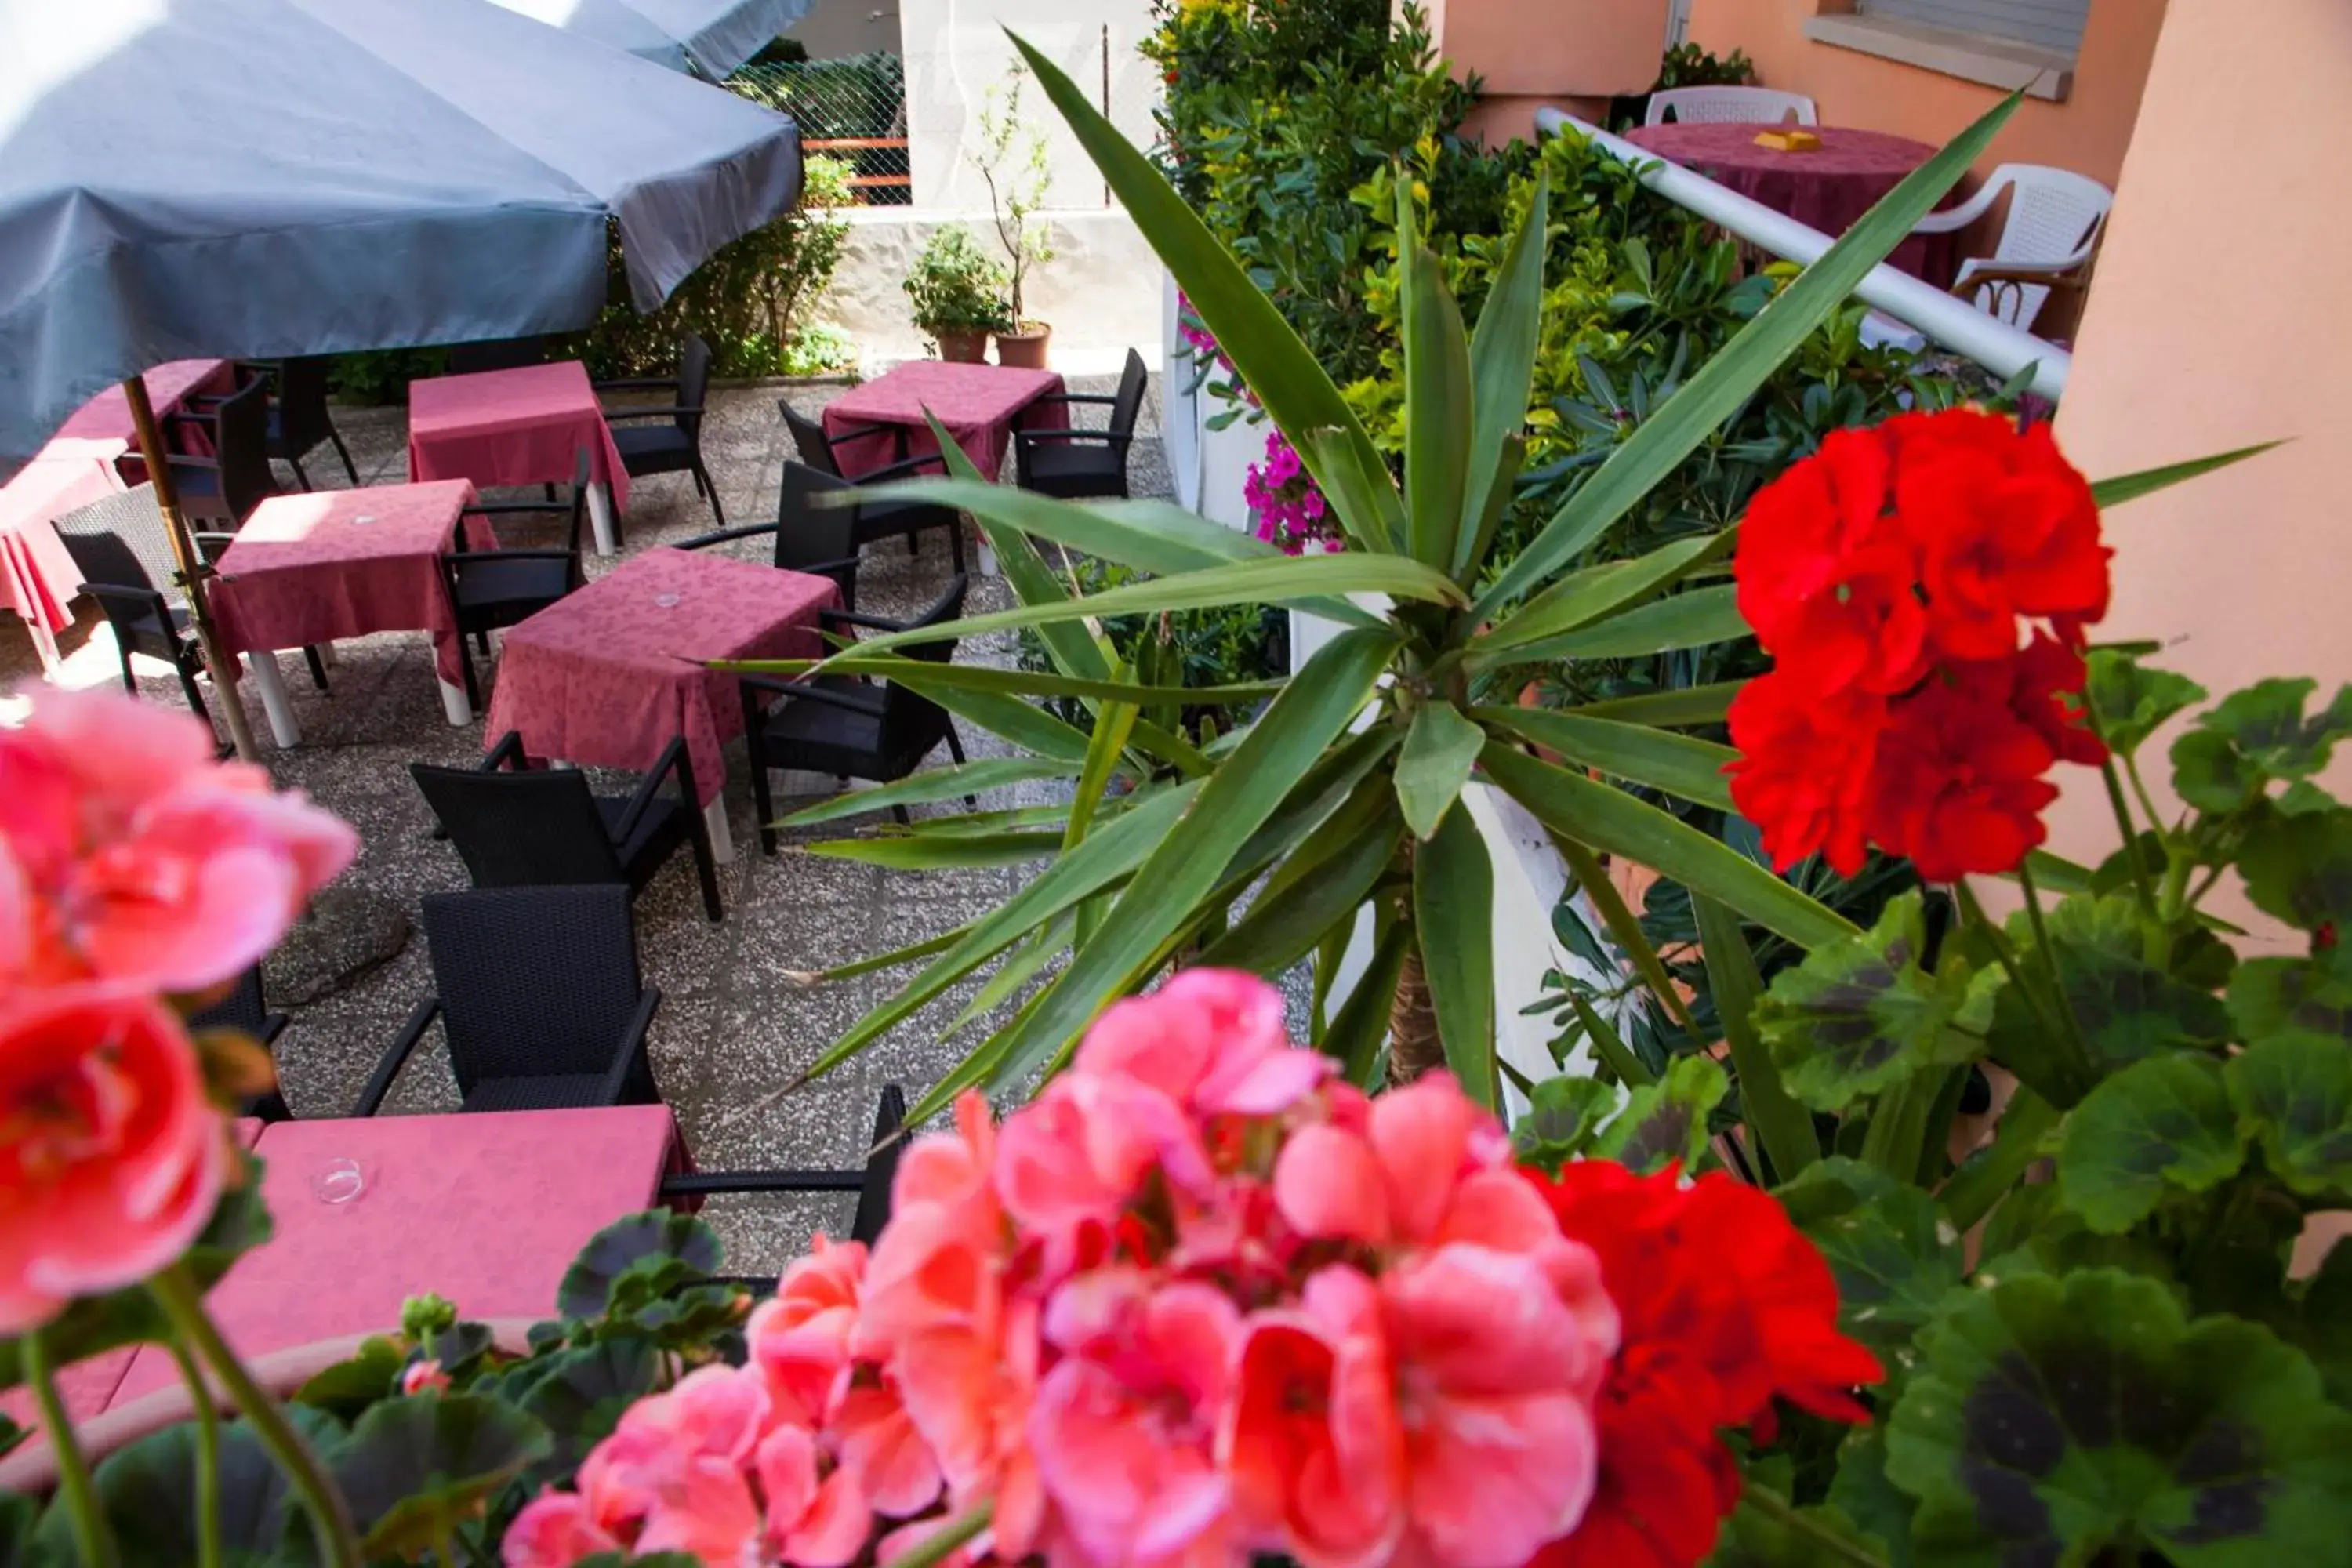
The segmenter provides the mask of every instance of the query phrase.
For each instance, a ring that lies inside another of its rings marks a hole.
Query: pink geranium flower
[[[820,1426],[831,1413],[845,1384],[867,1249],[860,1243],[839,1244],[819,1233],[811,1256],[795,1261],[779,1280],[776,1295],[754,1310],[745,1328],[750,1363],[761,1373],[772,1402],[771,1425],[788,1423],[806,1427]]]
[[[1233,971],[1196,969],[1181,972],[1152,994],[1115,1003],[1090,1029],[1074,1059],[1074,1074],[1137,1082],[1157,1089],[1180,1107],[1204,1115],[1273,1116],[1287,1110],[1332,1076],[1336,1066],[1320,1053],[1291,1047],[1285,1034],[1282,994],[1258,977]]]
[[[206,1097],[193,1047],[177,1018],[149,995],[84,984],[29,994],[0,1005],[0,1334],[15,1334],[46,1322],[72,1297],[134,1285],[179,1258],[208,1222],[223,1184],[228,1152],[222,1119]]]
[[[628,1540],[635,1552],[680,1552],[714,1565],[738,1565],[761,1535],[765,1521],[746,1473],[771,1411],[768,1394],[755,1372],[713,1365],[692,1371],[667,1392],[644,1399],[625,1411],[613,1434],[593,1449],[579,1469],[578,1489],[596,1527]]]
[[[526,1504],[508,1529],[501,1543],[501,1557],[506,1568],[569,1568],[585,1558],[623,1548],[620,1541],[598,1526],[590,1516],[586,1501],[580,1494],[548,1490]]]

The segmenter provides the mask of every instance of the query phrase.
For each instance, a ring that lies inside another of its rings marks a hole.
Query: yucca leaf
[[[1272,976],[1280,973],[1316,947],[1332,929],[1352,925],[1355,912],[1391,865],[1402,827],[1386,779],[1366,779],[1352,797],[1280,863],[1244,916],[1202,951],[1200,963],[1240,968]]]
[[[1244,704],[1270,698],[1284,682],[1274,679],[1207,686],[1164,686],[979,665],[947,664],[889,652],[868,654],[861,648],[824,661],[828,673],[873,676],[910,685],[926,682],[938,689],[985,691],[1025,698],[1072,698],[1096,702],[1131,701],[1137,704]],[[816,660],[744,661],[725,667],[770,674],[798,675],[815,666]]]
[[[1053,922],[1019,943],[952,1021],[941,1032],[941,1039],[952,1038],[978,1019],[1003,1004],[1069,947],[1077,924],[1075,910],[1057,916]]]
[[[2093,500],[2103,509],[2114,507],[2262,454],[2283,443],[2273,440],[2207,457],[2092,482]]]
[[[1360,469],[1351,461],[1349,435],[1334,428],[1307,430],[1292,440],[1312,472],[1330,474],[1329,483],[1318,482],[1345,534],[1352,540],[1372,539],[1378,551],[1395,552],[1407,527],[1404,507],[1385,470],[1374,476]]]
[[[1392,919],[1377,937],[1372,957],[1333,1020],[1325,1040],[1325,1052],[1339,1061],[1347,1080],[1369,1091],[1373,1088],[1381,1047],[1388,1034],[1397,984],[1412,944],[1413,929],[1411,921]]]
[[[1493,870],[1483,837],[1467,809],[1449,813],[1433,837],[1416,847],[1412,859],[1414,932],[1446,1062],[1466,1095],[1489,1110],[1497,1109],[1496,1090]]]
[[[1406,822],[1416,838],[1425,840],[1433,835],[1470,778],[1486,738],[1482,731],[1450,703],[1433,700],[1423,701],[1414,710],[1395,770],[1394,788]]]
[[[1576,631],[1663,592],[1698,567],[1727,553],[1737,539],[1736,529],[1678,540],[1638,558],[1591,567],[1569,574],[1526,603],[1490,631],[1471,643],[1474,653],[1508,649]]]
[[[1445,284],[1437,257],[1418,237],[1409,181],[1397,181],[1398,229],[1404,377],[1405,486],[1407,500],[1407,547],[1414,558],[1451,576],[1455,546],[1462,531],[1468,460],[1471,455],[1473,385],[1469,345],[1456,303]]]
[[[848,791],[784,817],[775,826],[785,827],[803,826],[898,805],[926,804],[1024,783],[1073,776],[1077,769],[1053,760],[1028,758],[993,758],[920,772],[897,783],[861,790]]]
[[[1742,680],[1673,689],[1596,701],[1560,710],[1575,714],[1659,727],[1678,727],[1719,724],[1725,721],[1730,703],[1747,682]]]
[[[1070,807],[1062,848],[1066,853],[1084,840],[1089,824],[1116,768],[1120,752],[1136,724],[1140,710],[1133,701],[1106,701],[1097,713],[1095,735]]]
[[[1474,709],[1472,717],[1491,727],[1507,731],[1579,764],[1613,777],[1727,812],[1734,810],[1723,768],[1739,754],[1730,748],[1651,726],[1555,710],[1496,706]]]
[[[1517,467],[1507,447],[1524,430],[1541,325],[1544,262],[1548,245],[1549,173],[1539,165],[1528,215],[1511,239],[1494,273],[1473,334],[1470,350],[1474,418],[1463,513],[1469,525],[1455,550],[1451,567],[1457,579],[1468,580],[1488,547],[1492,530],[1484,523],[1507,503]]]
[[[1570,634],[1491,653],[1473,652],[1465,662],[1474,672],[1538,662],[1643,657],[1732,640],[1749,636],[1749,629],[1738,610],[1733,584],[1697,588],[1639,605]]]
[[[1740,922],[1715,900],[1694,895],[1692,904],[1717,1014],[1724,1026],[1727,1050],[1738,1076],[1743,1118],[1771,1163],[1779,1183],[1791,1180],[1820,1157],[1820,1144],[1810,1111],[1787,1092],[1777,1068],[1754,1026],[1754,1012],[1765,988]]]
[[[1034,703],[998,692],[974,690],[954,686],[938,686],[925,694],[952,713],[1024,751],[1050,760],[1082,765],[1089,740],[1087,733],[1053,716]]]
[[[820,858],[846,860],[898,869],[922,870],[1015,865],[1051,858],[1061,845],[1061,835],[1048,832],[1011,832],[974,835],[912,833],[814,842],[803,847],[804,852]]]

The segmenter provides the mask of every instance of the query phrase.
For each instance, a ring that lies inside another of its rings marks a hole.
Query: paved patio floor
[[[845,1167],[860,1163],[881,1087],[899,1082],[913,1098],[955,1062],[983,1030],[944,1044],[938,1037],[975,989],[961,986],[827,1078],[774,1097],[858,1016],[894,991],[908,969],[807,990],[788,976],[919,941],[976,916],[1015,889],[1020,870],[897,872],[785,850],[761,856],[740,741],[731,749],[725,796],[737,858],[720,870],[727,918],[717,927],[704,921],[689,858],[680,855],[637,900],[638,942],[646,978],[665,994],[650,1034],[655,1073],[698,1163],[707,1169]],[[456,853],[430,837],[432,819],[405,769],[413,760],[469,765],[484,750],[481,724],[452,729],[442,715],[425,637],[386,634],[338,645],[328,693],[316,693],[291,655],[283,665],[304,743],[276,752],[247,682],[247,705],[278,784],[301,789],[358,826],[364,844],[341,905],[414,912],[421,894],[468,885]],[[284,1091],[298,1117],[347,1115],[369,1073],[431,981],[421,932],[350,988],[299,1007],[277,1050]],[[730,525],[773,519],[782,463],[794,453],[775,405],[782,395],[812,415],[840,390],[836,385],[721,387],[714,394],[704,448]],[[707,1214],[727,1238],[731,1268],[772,1271],[803,1249],[812,1227],[847,1231],[852,1199],[715,1199]],[[900,541],[869,547],[860,571],[859,608],[889,616],[928,605],[949,575],[948,553],[936,534],[914,558]],[[685,475],[635,482],[620,556],[586,562],[592,578],[635,553],[716,526]],[[339,409],[338,419],[366,484],[405,480],[404,408]],[[457,1096],[436,1026],[404,1070],[384,1113],[454,1109]],[[86,600],[65,639],[64,680],[81,687],[120,679],[114,642]],[[275,984],[320,967],[322,946],[352,939],[349,915],[299,928],[265,970]],[[1131,481],[1139,496],[1168,493],[1155,384],[1132,453]],[[0,616],[0,685],[37,670],[29,639],[13,616]],[[165,667],[141,663],[142,698],[178,707],[183,700]],[[1000,578],[975,577],[968,612],[1003,608],[1014,602]],[[1003,635],[960,647],[959,661],[1007,662],[1013,642]],[[314,481],[341,483],[341,467],[324,448],[309,467]],[[1072,391],[1110,391],[1114,377],[1072,377]],[[966,727],[963,742],[974,756],[1003,750]],[[601,788],[626,791],[634,778],[594,774]],[[1005,791],[982,805],[1016,804]]]

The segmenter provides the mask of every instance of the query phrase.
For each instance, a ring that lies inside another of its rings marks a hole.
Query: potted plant
[[[972,233],[963,226],[950,223],[935,230],[924,246],[903,286],[912,302],[914,324],[936,342],[941,359],[952,363],[983,363],[990,331],[1006,327],[1011,320],[1005,307],[1007,281],[1003,268],[983,251]]]
[[[1051,324],[1031,320],[1025,315],[1024,288],[1028,268],[1054,258],[1049,226],[1034,221],[1045,205],[1051,180],[1045,136],[1022,118],[1021,102],[1025,68],[1017,62],[1008,74],[1008,88],[988,89],[979,119],[981,150],[972,160],[989,191],[992,226],[1009,262],[1010,323],[996,328],[997,363],[1007,366],[1043,369],[1046,363]]]

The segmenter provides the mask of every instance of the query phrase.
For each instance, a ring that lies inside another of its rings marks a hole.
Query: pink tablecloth
[[[1626,141],[1695,170],[1741,194],[1834,237],[1840,235],[1937,151],[1929,144],[1889,133],[1837,127],[1816,128],[1823,145],[1811,153],[1786,153],[1758,145],[1755,137],[1770,127],[1753,124],[1694,122],[1645,127],[1626,132]],[[1905,240],[1888,258],[1892,264],[1940,288],[1949,285],[1957,267],[1957,236],[1916,236]]]
[[[704,669],[702,660],[811,658],[823,652],[817,631],[819,612],[836,604],[839,590],[831,579],[720,556],[657,548],[646,552],[508,631],[484,731],[486,749],[515,731],[530,757],[643,771],[651,767],[672,739],[684,735],[700,803],[715,800],[724,781],[722,749],[744,726],[735,675]]]
[[[582,1246],[601,1227],[624,1215],[654,1205],[676,1142],[670,1112],[659,1105],[589,1110],[283,1121],[266,1127],[256,1148],[266,1163],[263,1192],[274,1223],[274,1239],[240,1259],[208,1297],[208,1307],[236,1349],[248,1357],[341,1335],[396,1329],[404,1300],[428,1290],[446,1295],[470,1319],[551,1316],[560,1279]],[[116,1405],[152,1392],[177,1376],[167,1352],[143,1346],[113,1394]],[[358,1163],[363,1185],[358,1196],[341,1204],[324,1203],[312,1189],[315,1177],[336,1158]]]
[[[143,377],[152,406],[159,417],[177,409],[190,395],[200,390],[231,391],[235,371],[229,361],[215,359],[193,359],[166,362],[146,372]],[[58,440],[118,440],[126,447],[136,444],[136,433],[126,395],[118,384],[97,394],[56,433]]]
[[[998,476],[1014,427],[1063,428],[1068,425],[1067,405],[1056,403],[1031,408],[1037,399],[1063,392],[1065,382],[1057,372],[916,360],[904,363],[836,398],[823,410],[823,425],[829,437],[849,427],[879,423],[906,426],[907,457],[938,451],[926,421],[926,411],[936,416],[974,464],[991,480]],[[899,455],[892,437],[877,434],[841,444],[835,451],[844,473],[852,477],[891,461]]]
[[[462,510],[475,499],[472,483],[457,480],[272,496],[255,510],[220,561],[211,602],[226,647],[235,653],[301,647],[385,631],[423,630],[432,633],[439,675],[454,684],[463,678],[463,653],[440,563],[456,535]],[[496,538],[486,517],[465,518],[469,549],[496,549]]]
[[[625,509],[629,479],[583,363],[576,360],[411,382],[408,456],[413,481],[467,478],[481,487],[571,482],[578,450],[590,453],[592,481],[609,486],[615,507]]]

